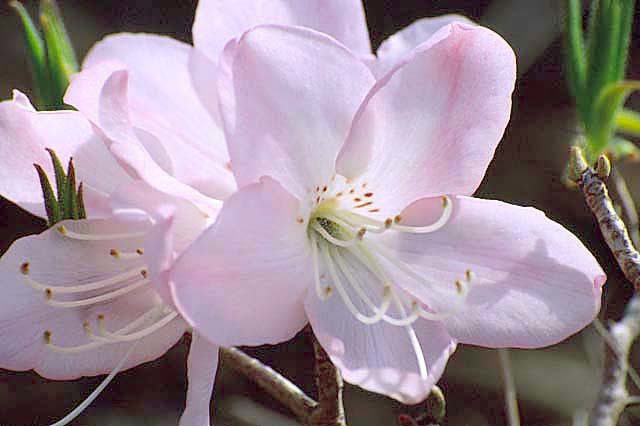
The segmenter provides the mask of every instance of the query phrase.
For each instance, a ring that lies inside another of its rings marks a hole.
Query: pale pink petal
[[[174,261],[178,254],[194,241],[197,237],[215,218],[204,215],[197,207],[185,200],[156,190],[143,181],[137,181],[130,184],[121,186],[110,198],[110,207],[116,212],[138,211],[149,218],[153,222],[153,226],[148,230],[144,243],[144,257],[156,290],[163,299],[166,304],[173,307],[174,303],[169,287],[169,274]]]
[[[98,125],[107,137],[110,143],[109,148],[121,165],[127,169],[135,178],[143,180],[155,189],[189,201],[193,203],[206,213],[210,210],[217,210],[217,202],[176,178],[162,168],[157,156],[162,151],[147,147],[157,145],[157,140],[152,135],[135,131],[130,118],[127,100],[128,72],[120,70],[110,75],[101,91],[98,119]],[[156,154],[155,159],[152,153]]]
[[[240,186],[257,181],[262,175],[269,175],[277,180],[290,192],[300,198],[306,197],[313,187],[326,184],[333,173],[335,158],[347,135],[354,114],[374,80],[368,68],[347,50],[325,35],[307,29],[278,27],[258,27],[245,34],[235,47],[233,62],[228,70],[218,77],[223,118],[234,172]]]
[[[358,322],[346,308],[341,299],[335,294],[325,301],[321,301],[315,292],[309,291],[305,303],[305,307],[310,323],[317,338],[334,363],[339,367],[345,380],[368,390],[389,396],[407,404],[419,403],[427,397],[432,387],[436,384],[443,372],[449,357],[455,350],[456,344],[441,323],[421,320],[412,325],[423,353],[427,369],[427,377],[422,378],[419,371],[417,356],[406,328],[387,324],[382,322],[372,325],[366,325]]]
[[[222,120],[220,114],[217,90],[217,76],[218,72],[217,67],[220,61],[214,61],[202,52],[197,49],[192,49],[190,55],[188,65],[192,83],[199,98],[203,105],[207,110],[214,121],[222,128]]]
[[[292,338],[306,323],[303,307],[304,291],[312,283],[310,251],[307,242],[306,223],[297,220],[302,217],[298,201],[272,179],[264,178],[260,183],[252,184],[240,190],[225,202],[216,222],[176,261],[171,277],[175,301],[181,313],[190,324],[208,339],[225,346],[276,343]]]
[[[508,122],[515,79],[515,58],[512,50],[502,38],[486,28],[455,23],[442,28],[393,71],[377,83],[359,112],[348,140],[340,155],[337,168],[340,173],[351,178],[361,175],[380,203],[401,208],[421,197],[449,194],[472,194],[481,181]]]
[[[594,257],[574,235],[536,209],[520,207],[497,201],[462,197],[456,197],[453,204],[454,211],[449,223],[441,230],[428,234],[405,234],[391,231],[382,235],[378,241],[427,280],[444,287],[453,287],[456,280],[464,280],[466,269],[474,273],[465,305],[452,317],[444,320],[450,334],[461,342],[490,347],[538,347],[554,344],[575,333],[590,323],[600,309],[601,288],[607,278]],[[420,300],[438,311],[445,311],[456,303],[456,299],[436,297],[428,289],[397,271],[393,271],[396,282]],[[424,224],[422,217],[430,214],[430,200],[420,200],[402,213],[405,223]]]
[[[199,0],[193,31],[194,45],[214,60],[218,58],[227,42],[255,26],[271,24],[306,27],[330,35],[358,54],[366,55],[371,53],[371,49],[364,11],[360,0],[310,0],[306,1],[292,0]]]
[[[133,343],[108,344],[73,354],[56,352],[45,343],[44,332],[51,331],[51,343],[64,347],[82,345],[91,343],[85,328],[85,322],[94,333],[99,333],[98,316],[103,315],[106,330],[118,331],[156,306],[159,300],[150,284],[143,285],[118,298],[84,307],[66,308],[50,306],[43,289],[35,289],[29,284],[28,278],[47,286],[76,286],[114,277],[127,272],[133,274],[119,286],[140,282],[143,277],[141,271],[145,268],[141,258],[116,257],[110,253],[113,248],[122,253],[132,253],[143,244],[142,238],[137,236],[101,241],[85,241],[62,235],[55,226],[39,235],[29,236],[16,241],[0,259],[0,272],[3,294],[0,305],[0,367],[20,371],[33,369],[43,377],[65,380],[111,372]],[[124,365],[125,369],[161,357],[185,332],[186,324],[177,318],[156,332],[144,337]],[[114,219],[61,222],[68,231],[94,235],[137,233],[145,230],[144,224]],[[92,297],[107,293],[101,289],[83,293],[65,294],[54,287],[51,300],[60,301]]]
[[[372,62],[374,72],[377,76],[381,77],[389,71],[414,49],[427,40],[441,28],[451,23],[456,22],[472,24],[472,21],[462,15],[452,14],[448,14],[435,17],[423,18],[415,21],[406,27],[392,35],[381,44],[376,53],[378,61]]]
[[[14,101],[0,102],[0,192],[6,197],[28,211],[39,216],[45,216],[43,199],[37,174],[33,164],[39,164],[44,168],[53,184],[54,176],[50,158],[45,148],[54,149],[65,167],[73,155],[78,180],[84,182],[86,189],[97,196],[86,200],[86,206],[90,213],[99,214],[103,212],[98,206],[101,200],[118,185],[130,180],[127,174],[118,165],[100,138],[93,130],[89,122],[78,113],[73,111],[37,112],[30,106],[25,96],[16,91]]]
[[[209,342],[194,331],[192,335],[192,340],[189,352],[187,368],[188,380],[188,385],[185,409],[180,420],[180,426],[211,426],[210,411],[211,400],[218,364],[218,355],[219,347]]]
[[[95,119],[100,91],[105,80],[116,69],[125,69],[129,72],[128,93],[128,108],[132,126],[154,135],[171,159],[173,176],[212,197],[223,198],[230,194],[235,188],[232,176],[227,166],[229,160],[222,131],[209,114],[192,84],[189,72],[189,57],[194,50],[191,46],[168,37],[146,34],[120,34],[107,37],[92,48],[83,64],[83,71],[74,77],[64,100],[76,107],[91,118]],[[191,167],[196,161],[201,167]]]

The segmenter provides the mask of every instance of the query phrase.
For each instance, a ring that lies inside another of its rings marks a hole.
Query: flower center
[[[345,190],[332,191],[325,188],[316,199],[316,207],[310,217],[307,230],[312,251],[314,280],[316,293],[321,300],[325,300],[337,294],[354,317],[363,324],[372,325],[381,322],[406,329],[415,353],[421,375],[426,378],[427,371],[421,347],[412,325],[417,319],[439,320],[457,313],[464,304],[474,274],[468,269],[464,277],[450,284],[433,282],[397,257],[392,250],[385,247],[375,235],[387,232],[421,234],[435,232],[447,224],[452,214],[452,200],[448,197],[442,197],[442,214],[433,224],[426,226],[412,226],[403,224],[401,216],[397,215],[381,220],[372,216],[380,211],[376,204],[374,191],[369,190],[365,207],[360,196],[351,203],[345,203],[340,199]],[[397,279],[411,280],[424,287],[442,291],[442,286],[448,286],[455,300],[447,311],[435,311],[410,295],[393,282],[392,276]]]

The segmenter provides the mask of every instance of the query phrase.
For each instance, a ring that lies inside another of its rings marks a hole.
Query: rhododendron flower
[[[163,123],[162,129],[143,129],[131,115],[126,101],[127,71],[116,71],[110,75],[99,92],[99,106],[96,118],[99,131],[78,111],[36,112],[24,95],[17,92],[13,101],[0,102],[0,193],[36,216],[44,216],[44,201],[33,162],[42,166],[49,176],[55,176],[45,148],[52,148],[65,163],[73,156],[78,179],[82,181],[88,220],[63,220],[41,234],[18,239],[0,259],[2,294],[0,305],[0,368],[21,371],[32,369],[46,378],[65,380],[111,372],[97,391],[57,424],[65,424],[82,411],[117,372],[160,357],[190,329],[175,308],[167,280],[167,272],[175,257],[217,216],[221,203],[182,181],[190,178],[172,166],[189,155],[189,139],[174,138],[172,148],[184,156],[176,158],[163,151],[160,138],[176,132],[170,122],[148,110],[148,117]],[[194,332],[188,363],[189,385],[186,409],[180,422],[185,425],[208,425],[211,395],[218,359],[218,347]],[[200,152],[193,162],[205,157],[212,163],[220,162],[219,170],[226,170],[226,148],[212,140],[208,151]],[[226,182],[212,174],[209,182],[197,181],[206,188],[225,188]],[[217,150],[222,157],[208,156]]]
[[[469,197],[479,185],[509,119],[515,76],[515,56],[504,40],[486,28],[460,23],[443,26],[376,83],[376,78],[360,58],[328,36],[303,28],[268,26],[255,28],[226,46],[218,78],[220,107],[233,169],[240,189],[226,201],[217,219],[177,260],[169,279],[176,305],[187,321],[208,339],[224,345],[276,343],[291,338],[309,321],[317,337],[347,381],[411,404],[424,399],[440,376],[457,342],[483,346],[531,348],[554,344],[586,326],[598,312],[604,275],[597,262],[576,237],[535,209]]]

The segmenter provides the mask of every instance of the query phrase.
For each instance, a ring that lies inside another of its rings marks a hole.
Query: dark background
[[[515,93],[512,120],[478,195],[537,207],[574,232],[594,251],[609,274],[604,318],[614,318],[619,314],[630,291],[615,267],[578,193],[570,191],[562,185],[561,176],[568,154],[568,147],[576,132],[573,109],[563,78],[561,29],[562,25],[562,0],[412,0],[364,1],[372,39],[375,47],[387,36],[418,18],[452,12],[462,13],[496,30],[511,43],[517,53],[520,76]],[[511,352],[518,391],[523,425],[570,425],[572,416],[590,406],[599,382],[602,341],[592,328],[562,344],[545,350]],[[182,341],[161,359],[120,374],[101,396],[74,424],[85,425],[175,425],[184,403],[186,342]],[[92,44],[108,33],[123,31],[163,33],[188,42],[196,2],[183,0],[177,1],[61,1],[61,7],[80,58]],[[505,425],[502,387],[496,352],[487,349],[460,347],[450,362],[440,384],[446,394],[448,407],[447,425]],[[50,382],[34,374],[0,371],[0,425],[46,425],[65,415],[100,382],[102,378],[89,378],[71,382]],[[258,388],[223,366],[219,372],[215,392],[215,423],[229,425],[296,425],[283,408],[260,392]],[[19,22],[3,1],[0,7],[0,99],[9,99],[12,87],[29,93],[30,81]],[[251,351],[312,393],[312,355],[308,341],[302,335],[288,343]],[[349,425],[393,426],[397,424],[397,414],[411,410],[383,397],[347,385],[345,400]],[[44,224],[0,198],[0,250],[5,250],[16,237],[43,230]],[[626,164],[621,167],[635,195],[640,192],[640,164]],[[629,76],[639,78],[637,18]],[[632,408],[623,417],[621,425],[640,424]],[[37,2],[30,1],[25,4],[34,12]]]

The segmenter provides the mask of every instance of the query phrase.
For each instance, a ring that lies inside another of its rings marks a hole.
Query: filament
[[[35,289],[44,291],[49,290],[54,293],[64,294],[71,293],[78,293],[102,289],[102,288],[122,283],[122,282],[132,278],[138,277],[147,271],[144,269],[133,269],[109,278],[85,284],[77,285],[54,285],[47,285],[34,280],[27,274],[23,274],[26,282]]]
[[[83,233],[72,231],[63,225],[59,225],[57,228],[60,234],[71,239],[86,241],[109,241],[113,240],[124,239],[139,238],[145,236],[145,232],[118,233],[114,234],[91,234]]]
[[[137,346],[139,341],[131,345],[131,346],[122,358],[110,373],[90,395],[73,410],[62,419],[49,426],[64,426],[70,423],[82,413],[102,392],[110,383],[121,370],[126,362]]]
[[[114,299],[129,293],[149,283],[150,279],[142,279],[142,280],[110,292],[98,296],[72,301],[60,301],[52,300],[53,293],[47,289],[46,291],[47,299],[46,303],[51,306],[63,308],[72,308],[88,306]]]
[[[359,240],[357,236],[349,240],[342,240],[334,237],[319,224],[316,222],[312,224],[312,228],[328,241],[337,246],[344,247],[348,247],[352,246]]]
[[[105,330],[103,318],[98,318],[98,327],[102,337],[104,337],[113,343],[120,342],[127,342],[139,340],[149,335],[162,328],[178,317],[178,312],[173,311],[155,323],[139,331],[134,333],[122,335]]]

